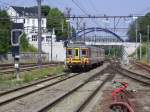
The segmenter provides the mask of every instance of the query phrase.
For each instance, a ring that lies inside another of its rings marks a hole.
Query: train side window
[[[86,50],[82,50],[82,55],[87,55],[86,52]]]
[[[70,55],[72,55],[72,50],[70,48],[68,51],[67,49],[67,54]]]

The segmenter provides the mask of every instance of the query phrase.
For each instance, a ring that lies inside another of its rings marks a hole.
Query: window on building
[[[32,35],[32,41],[37,41],[37,35]]]
[[[43,37],[41,37],[42,41],[44,41],[46,39]]]
[[[35,26],[35,19],[32,20],[32,25]]]
[[[29,24],[29,18],[27,18],[27,24]]]
[[[42,18],[41,24],[44,25],[44,20]]]
[[[50,36],[46,36],[46,42],[50,42],[51,38]]]

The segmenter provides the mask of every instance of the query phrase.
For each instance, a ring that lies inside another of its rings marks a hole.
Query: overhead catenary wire
[[[81,10],[84,14],[89,15],[84,9],[80,7],[80,5],[76,4],[78,3],[73,0],[71,1]]]
[[[72,0],[73,3],[86,15],[89,16],[91,15],[89,14],[81,7],[80,6],[77,2],[74,1],[76,0]],[[91,19],[96,25],[100,24],[95,21],[95,20]]]

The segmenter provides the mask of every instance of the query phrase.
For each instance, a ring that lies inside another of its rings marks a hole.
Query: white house
[[[25,7],[11,6],[7,11],[8,15],[10,16],[12,21],[15,23],[22,23],[24,27],[24,31],[26,34],[30,44],[31,44],[37,48],[38,48],[38,36],[37,38],[38,30],[38,16],[37,18],[38,11],[37,7]],[[41,24],[42,28],[42,51],[49,53],[49,60],[56,61],[64,61],[65,59],[65,48],[63,46],[63,42],[56,42],[56,37],[53,30],[53,35],[52,36],[52,32],[48,32],[46,28],[46,26],[47,22],[46,17],[42,16]]]
[[[15,23],[23,23],[24,27],[24,30],[26,34],[31,34],[29,33],[37,32],[38,30],[38,18],[37,16],[38,12],[37,7],[25,7],[11,6],[7,11],[8,15],[10,16],[12,21]],[[42,16],[41,24],[43,32],[46,32],[46,23],[47,25],[46,17]]]

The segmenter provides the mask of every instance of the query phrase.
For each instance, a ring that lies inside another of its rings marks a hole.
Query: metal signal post
[[[12,55],[14,58],[14,67],[16,70],[16,76],[17,80],[20,80],[19,72],[20,68],[19,67],[20,53],[20,39],[23,34],[23,30],[21,29],[13,29],[11,32],[11,37],[12,51]]]

